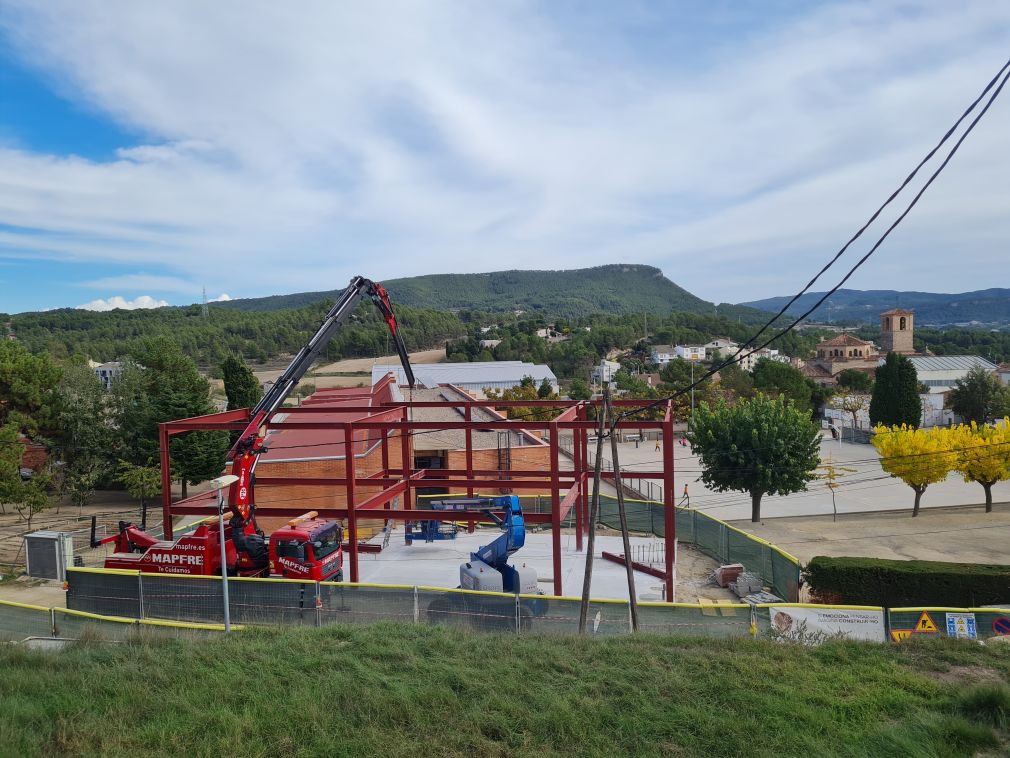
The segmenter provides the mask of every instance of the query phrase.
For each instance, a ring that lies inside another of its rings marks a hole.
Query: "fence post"
[[[57,634],[55,616],[55,611],[52,607],[49,610],[50,617],[51,637],[56,638]]]
[[[414,624],[419,624],[419,607],[418,590],[417,586],[413,586],[413,620]]]
[[[521,623],[520,600],[518,592],[515,596],[515,620],[516,632],[517,636],[521,634]]]
[[[138,618],[141,619],[145,618],[143,584],[143,574],[139,572],[137,576],[138,582]]]
[[[322,608],[321,585],[319,581],[314,582],[315,588],[315,627],[321,627],[322,625],[321,616]]]
[[[628,617],[629,633],[632,634],[635,632],[634,623],[634,619],[632,613],[632,608],[629,600],[628,609]]]

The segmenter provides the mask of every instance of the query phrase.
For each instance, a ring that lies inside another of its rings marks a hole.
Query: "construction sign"
[[[948,637],[973,639],[977,639],[977,634],[976,623],[974,613],[946,613],[947,633]]]
[[[916,623],[915,627],[913,631],[917,633],[936,633],[939,631],[937,626],[927,611],[923,611],[919,619]]]
[[[910,638],[912,634],[912,630],[891,630],[890,633],[891,637],[894,642],[899,642],[906,639]]]

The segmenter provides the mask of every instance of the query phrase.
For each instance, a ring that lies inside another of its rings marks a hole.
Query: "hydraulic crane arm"
[[[413,389],[415,381],[409,358],[387,292],[381,285],[363,277],[355,276],[330,310],[314,336],[306,343],[252,411],[248,423],[228,455],[228,460],[233,461],[233,472],[239,476],[239,481],[232,485],[229,494],[229,503],[237,515],[247,519],[251,500],[251,480],[256,457],[262,450],[261,429],[281,406],[334,336],[343,326],[359,302],[366,297],[372,300],[381,312],[393,338],[409,386]]]

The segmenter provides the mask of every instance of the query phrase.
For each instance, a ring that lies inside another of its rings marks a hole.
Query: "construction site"
[[[125,574],[162,576],[162,586],[178,578],[288,580],[314,586],[318,609],[323,607],[320,585],[427,588],[524,596],[531,616],[546,616],[548,603],[579,595],[602,602],[719,604],[798,599],[798,564],[791,556],[718,520],[674,504],[674,415],[669,401],[593,399],[490,400],[454,384],[415,376],[382,285],[357,276],[310,340],[254,407],[160,423],[161,531],[149,531],[146,516],[99,525],[95,515],[88,538],[69,545],[60,532],[42,531],[26,537],[27,574],[68,580],[67,609],[143,618],[145,591],[138,586],[119,596],[112,586]],[[285,405],[292,391],[359,302],[368,299],[380,309],[397,347],[402,368],[375,375],[371,387],[321,389],[294,406]],[[228,471],[194,497],[174,498],[172,441],[188,433],[210,431],[231,434]],[[645,441],[655,441],[657,459],[624,470],[617,462],[618,440]],[[217,620],[215,610],[191,620]],[[601,456],[605,439],[614,459]],[[56,597],[38,599],[57,607]]]

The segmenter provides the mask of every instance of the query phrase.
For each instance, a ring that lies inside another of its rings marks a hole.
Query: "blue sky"
[[[1010,6],[990,3],[786,2],[630,3],[303,3],[297,13],[272,3],[139,3],[0,0],[0,312],[73,306],[182,304],[222,296],[241,297],[340,287],[354,273],[379,279],[438,272],[577,267],[623,261],[656,264],[675,282],[708,300],[738,302],[797,290],[917,162],[1007,57]],[[1004,273],[1010,225],[1006,135],[1010,133],[1010,105],[1001,98],[921,205],[849,286],[946,292],[1010,285]]]

